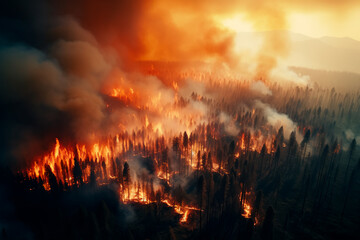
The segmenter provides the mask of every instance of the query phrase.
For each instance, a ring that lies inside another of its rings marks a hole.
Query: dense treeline
[[[153,136],[151,126],[129,133],[119,133],[118,141],[114,138],[105,139],[112,150],[120,145],[123,150],[108,163],[102,158],[95,159],[89,157],[82,159],[75,155],[70,164],[64,161],[52,167],[45,166],[45,177],[35,177],[24,171],[16,173],[14,200],[20,219],[29,225],[36,238],[43,239],[53,238],[64,239],[145,239],[299,239],[319,239],[356,238],[359,221],[360,177],[360,164],[358,142],[358,120],[360,116],[360,97],[358,93],[345,94],[326,89],[295,88],[285,89],[277,85],[270,86],[273,95],[257,95],[256,99],[270,105],[273,111],[286,114],[297,126],[289,132],[288,126],[278,126],[270,124],[266,106],[260,106],[253,102],[254,94],[241,85],[230,82],[219,86],[216,81],[210,83],[209,91],[215,87],[222,98],[218,99],[193,92],[191,99],[205,104],[210,109],[208,122],[198,123],[192,132],[180,132],[173,137]],[[184,210],[191,206],[186,224],[178,222],[182,216],[174,210],[176,205]],[[190,100],[180,99],[182,105],[190,104]],[[8,236],[10,231],[3,227],[3,236]],[[94,201],[88,201],[89,195],[96,196]],[[63,208],[65,214],[56,211],[57,207]],[[31,208],[24,208],[23,198]]]
[[[153,206],[154,216],[161,218],[163,210],[167,208],[160,200],[169,198],[173,204],[196,206],[199,210],[190,214],[192,228],[198,229],[200,235],[233,237],[219,227],[229,219],[233,219],[231,225],[235,234],[248,234],[249,238],[254,234],[262,237],[273,232],[267,224],[267,215],[275,215],[275,222],[268,225],[277,227],[276,234],[288,234],[287,231],[299,231],[300,227],[316,226],[322,217],[324,221],[331,215],[335,215],[337,221],[353,221],[357,221],[351,210],[357,199],[356,183],[359,179],[360,165],[354,157],[356,149],[356,140],[353,140],[348,151],[343,151],[336,139],[331,145],[319,142],[311,154],[306,150],[310,141],[312,141],[310,129],[306,131],[304,138],[299,144],[293,131],[288,139],[284,137],[283,128],[279,129],[272,142],[270,151],[263,145],[260,152],[251,149],[249,133],[242,133],[243,139],[239,143],[238,138],[220,134],[221,124],[202,125],[188,136],[186,132],[172,139],[170,150],[163,138],[157,139],[154,150],[143,146],[134,147],[115,160],[113,166],[104,166],[102,161],[87,160],[74,164],[73,173],[75,184],[70,187],[57,182],[49,167],[47,177],[53,191],[69,190],[83,184],[81,174],[87,164],[92,165],[88,185],[94,187],[105,182],[107,167],[117,177],[106,181],[122,185],[121,194],[127,196],[131,185],[136,189],[144,189],[147,202],[158,202]],[[150,174],[132,179],[129,164],[123,160],[130,153],[141,153],[141,160]],[[165,172],[166,178],[161,180],[161,185],[156,192],[153,188],[157,170]],[[243,218],[245,201],[253,207],[248,221]],[[33,189],[42,189],[42,180],[25,181]],[[190,159],[196,167],[194,171],[187,160],[190,151],[193,155]],[[195,155],[192,150],[196,144],[201,146]],[[272,206],[272,213],[266,213],[267,206]],[[21,180],[27,178],[20,175]],[[184,184],[183,179],[188,180]]]

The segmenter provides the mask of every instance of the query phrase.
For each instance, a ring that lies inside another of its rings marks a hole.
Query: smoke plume
[[[292,121],[287,115],[282,113],[278,113],[275,109],[271,107],[267,104],[265,104],[260,101],[256,100],[254,105],[258,108],[263,110],[265,116],[268,123],[270,125],[276,129],[278,129],[283,126],[284,131],[284,135],[287,139],[289,137],[291,132],[296,130],[297,124]]]
[[[331,11],[338,11],[337,1],[294,1],[290,2],[274,1],[229,1],[222,3],[215,1],[163,1],[157,0],[111,1],[44,1],[40,0],[33,2],[15,0],[4,4],[1,9],[0,52],[1,110],[5,113],[1,123],[2,141],[2,159],[13,159],[22,160],[29,159],[47,149],[55,137],[61,138],[63,142],[79,141],[85,143],[93,141],[96,135],[107,134],[118,128],[125,130],[134,129],[136,125],[149,121],[160,131],[164,131],[165,126],[172,128],[180,126],[182,131],[190,128],[182,123],[179,116],[184,116],[198,123],[202,121],[207,110],[202,102],[181,96],[189,90],[177,89],[176,84],[152,77],[147,77],[133,73],[139,60],[149,60],[222,62],[235,72],[242,67],[236,68],[244,62],[244,56],[238,56],[234,50],[235,33],[219,24],[217,19],[241,13],[253,26],[255,30],[274,30],[287,28],[287,13],[296,8],[305,10],[311,4],[313,11],[326,7]],[[288,50],[288,38],[286,32],[275,31],[266,35],[255,59],[254,78],[262,80],[267,80],[271,72],[277,65],[278,59],[286,55]],[[295,125],[282,114],[274,115],[274,111],[264,108],[268,114],[268,121],[275,126],[278,118],[283,119],[290,131]],[[164,116],[167,108],[174,105],[181,106],[172,116]],[[358,1],[342,1],[341,9],[348,10]],[[111,97],[117,97],[119,101],[114,104]],[[294,81],[307,81],[301,77]],[[133,99],[126,98],[122,95],[133,96]],[[164,123],[159,126],[160,118]]]

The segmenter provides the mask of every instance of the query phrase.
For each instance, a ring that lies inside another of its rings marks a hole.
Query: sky
[[[311,37],[317,38],[327,36],[340,38],[345,37],[351,38],[360,41],[360,30],[357,26],[357,23],[360,23],[360,8],[349,12],[344,16],[340,17],[325,13],[309,13],[295,12],[288,15],[288,26],[281,30],[287,30],[295,33],[299,33]],[[219,20],[221,24],[228,28],[237,32],[251,32],[256,31],[250,22],[245,20],[241,13],[230,17],[225,17]],[[265,28],[262,30],[273,30],[276,28],[270,29]]]
[[[357,26],[360,21],[360,0],[359,3],[354,2],[353,6],[348,8],[341,8],[341,2],[339,1],[340,12],[335,11],[332,7],[326,9],[326,4],[323,9],[316,9],[313,11],[310,9],[306,11],[301,9],[295,9],[285,10],[287,24],[283,26],[263,26],[258,29],[254,29],[253,23],[246,18],[244,13],[237,13],[227,16],[223,16],[215,18],[224,26],[237,32],[250,32],[257,31],[280,30],[288,30],[292,32],[298,33],[317,38],[326,36],[337,37],[348,37],[360,41],[360,30]]]
[[[295,32],[301,33],[313,37],[320,37],[324,36],[341,37],[348,37],[360,41],[360,29],[356,26],[360,21],[360,8],[357,8],[356,11],[351,12],[342,18],[328,21],[331,19],[331,15],[323,14],[293,14],[290,16],[291,30]]]

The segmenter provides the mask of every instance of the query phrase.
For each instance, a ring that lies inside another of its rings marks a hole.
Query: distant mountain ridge
[[[285,64],[292,66],[323,70],[332,71],[338,71],[351,72],[360,74],[360,41],[350,38],[346,38],[331,37],[327,36],[318,38],[313,38],[302,34],[284,31],[277,31],[278,34],[288,34],[290,41],[290,49],[288,57],[284,59]],[[245,33],[239,33],[237,38],[244,41],[248,41],[255,38],[274,33],[274,31],[267,31],[269,32]],[[256,40],[252,42],[256,43]]]

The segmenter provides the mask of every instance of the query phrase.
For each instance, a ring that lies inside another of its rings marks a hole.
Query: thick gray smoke
[[[92,34],[81,27],[77,21],[68,17],[49,19],[47,33],[38,33],[45,43],[40,44],[47,47],[37,47],[30,41],[23,42],[19,40],[14,43],[5,42],[0,48],[0,99],[3,112],[8,112],[2,120],[1,129],[4,137],[1,141],[3,163],[18,167],[19,163],[26,164],[36,156],[48,150],[57,137],[64,144],[82,143],[87,144],[99,140],[103,135],[108,136],[123,130],[132,131],[140,128],[145,125],[145,117],[160,133],[165,133],[169,130],[184,131],[189,129],[181,119],[191,119],[199,121],[206,117],[207,108],[203,103],[191,100],[191,94],[190,89],[194,87],[189,82],[179,89],[177,94],[173,88],[166,85],[154,76],[144,76],[139,73],[127,72],[120,68],[120,59],[108,49],[102,49]],[[131,91],[134,102],[128,103],[118,98],[116,104],[107,104],[114,88],[122,91]],[[184,106],[177,107],[175,114],[167,115],[170,109],[180,102],[180,96],[188,99]]]
[[[64,139],[71,138],[84,142],[90,139],[93,133],[97,131],[101,126],[104,115],[105,104],[99,92],[103,80],[110,68],[103,54],[99,51],[94,38],[91,34],[83,29],[73,19],[65,18],[51,22],[52,30],[48,36],[50,40],[46,49],[38,49],[27,43],[3,44],[0,48],[0,98],[2,110],[6,113],[2,120],[1,129],[3,133],[2,146],[8,150],[1,151],[4,159],[11,162],[15,159],[20,160],[26,160],[42,151],[57,137]]]

